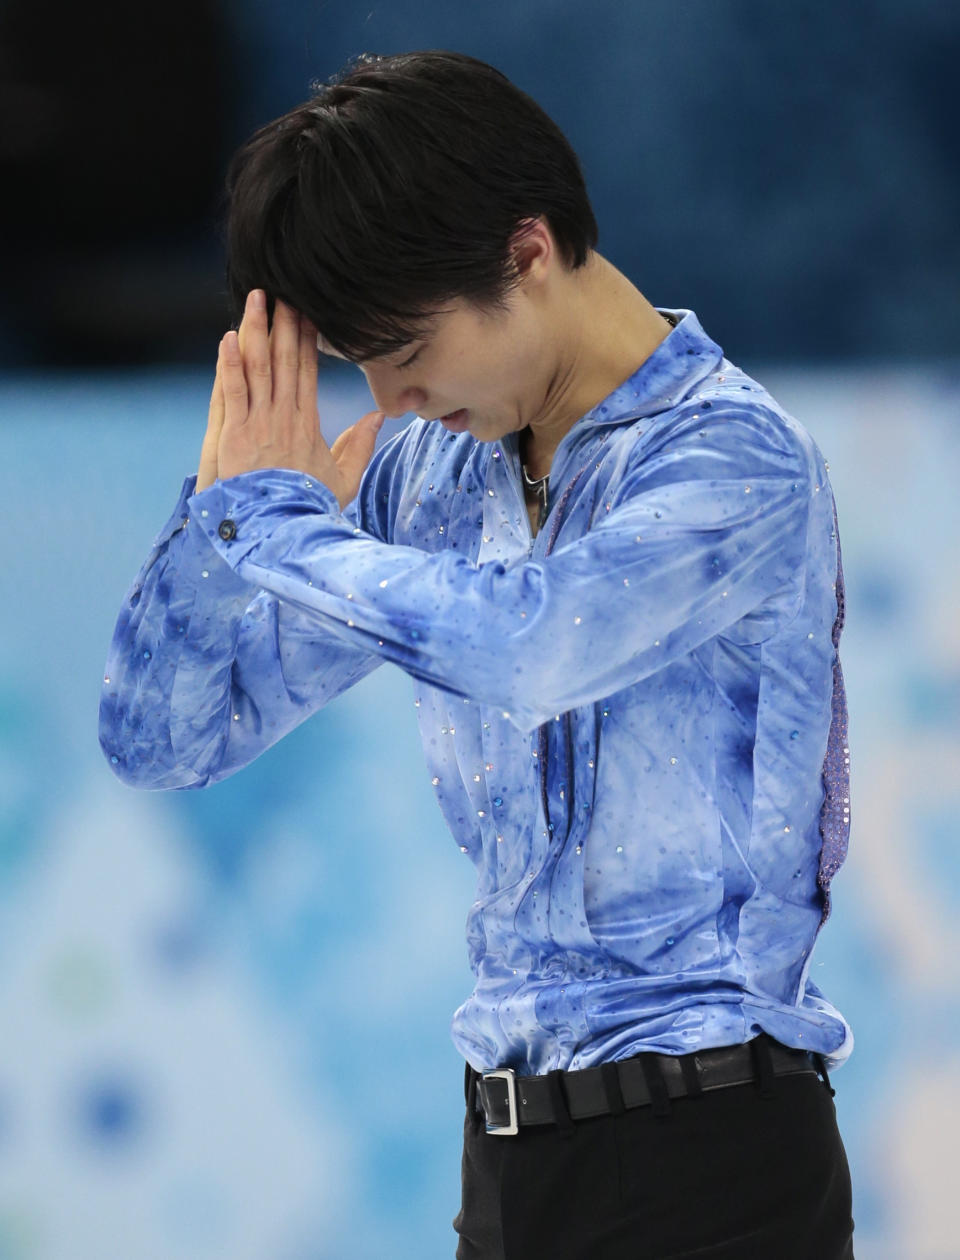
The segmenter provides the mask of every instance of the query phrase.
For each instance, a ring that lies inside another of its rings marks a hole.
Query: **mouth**
[[[468,421],[468,409],[462,408],[447,415],[439,417],[440,422],[451,432],[461,432],[466,429]]]

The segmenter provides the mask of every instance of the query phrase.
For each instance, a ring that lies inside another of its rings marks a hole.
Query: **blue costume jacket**
[[[453,1041],[476,1069],[507,1065],[522,1073],[586,1067],[646,1050],[676,1053],[745,1041],[763,1030],[787,1045],[818,1051],[836,1068],[853,1049],[850,1027],[808,976],[815,939],[830,910],[829,882],[846,854],[849,820],[846,706],[837,648],[844,612],[835,507],[824,460],[809,434],[762,387],[727,360],[690,310],[672,310],[679,323],[634,374],[572,426],[553,455],[550,512],[535,539],[524,507],[517,433],[487,444],[418,418],[375,451],[354,501],[342,513],[332,491],[296,470],[256,470],[195,492],[192,476],[123,605],[110,650],[101,704],[101,743],[117,776],[138,788],[199,788],[230,775],[379,664],[390,660],[411,675],[429,775],[454,839],[477,870],[477,893],[468,918],[468,947],[476,987],[453,1017]]]

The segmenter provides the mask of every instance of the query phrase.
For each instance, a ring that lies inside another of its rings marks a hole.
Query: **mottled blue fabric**
[[[195,493],[191,476],[122,608],[109,654],[101,706],[101,743],[118,777],[143,788],[200,788],[233,773],[384,660],[411,675],[428,771],[449,829],[478,876],[466,934],[476,987],[452,1018],[454,1043],[476,1069],[510,1065],[523,1074],[586,1067],[646,1050],[674,1053],[743,1042],[764,1030],[786,1045],[818,1051],[836,1068],[852,1050],[851,1028],[809,977],[811,950],[829,910],[829,880],[845,856],[849,822],[846,710],[838,653],[842,590],[833,498],[823,457],[807,432],[755,381],[726,359],[691,310],[677,309],[678,324],[633,375],[572,426],[553,455],[549,515],[534,539],[524,506],[517,433],[487,444],[418,418],[376,450],[354,501],[342,513],[332,492],[303,473],[282,469],[250,471]]]

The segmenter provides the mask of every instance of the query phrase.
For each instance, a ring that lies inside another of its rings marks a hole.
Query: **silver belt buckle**
[[[491,1124],[485,1113],[485,1129],[488,1134],[507,1136],[517,1135],[519,1130],[516,1091],[516,1076],[514,1070],[509,1068],[486,1071],[480,1075],[484,1082],[495,1079],[502,1079],[507,1085],[508,1123],[504,1125]]]

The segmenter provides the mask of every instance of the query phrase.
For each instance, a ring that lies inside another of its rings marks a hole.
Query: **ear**
[[[510,248],[518,275],[525,282],[540,283],[558,263],[559,253],[551,230],[544,215],[521,221],[510,237]]]

